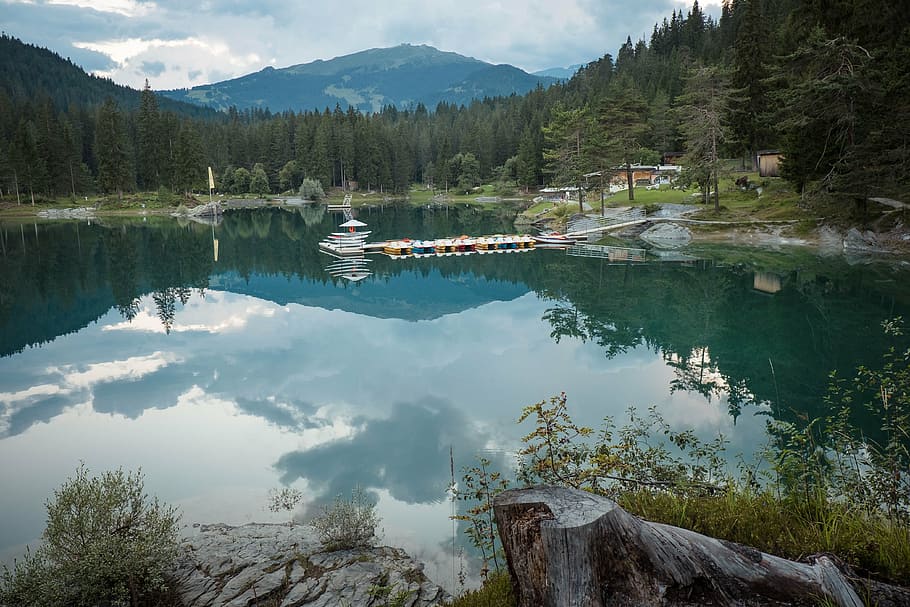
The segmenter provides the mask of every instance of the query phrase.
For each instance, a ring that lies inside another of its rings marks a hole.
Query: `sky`
[[[495,64],[507,63],[530,72],[587,63],[617,50],[627,37],[649,39],[653,26],[678,8],[688,12],[692,0],[459,0],[400,0],[389,4],[370,0],[346,0],[342,2],[265,0],[0,0],[0,28],[8,35],[55,52],[89,71],[124,85],[141,89],[146,79],[155,90],[189,87],[220,81],[258,71],[267,66],[279,68],[405,43],[428,45]],[[701,7],[717,17],[721,0],[702,0]]]

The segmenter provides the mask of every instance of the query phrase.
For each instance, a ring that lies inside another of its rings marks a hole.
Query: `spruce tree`
[[[124,123],[122,114],[117,104],[112,98],[108,97],[98,111],[96,123],[95,144],[95,154],[98,164],[98,182],[103,192],[108,193],[116,192],[121,200],[124,190],[130,189],[134,183]]]
[[[162,158],[162,149],[163,141],[157,99],[155,94],[151,89],[147,79],[140,95],[140,104],[136,119],[137,175],[139,187],[148,190],[157,190],[161,182]]]
[[[731,79],[731,133],[734,140],[739,144],[744,156],[754,159],[757,150],[768,145],[770,137],[769,120],[769,98],[766,91],[768,75],[767,60],[772,52],[769,46],[769,35],[761,7],[761,0],[740,0],[746,4],[745,15],[741,21],[735,41]]]

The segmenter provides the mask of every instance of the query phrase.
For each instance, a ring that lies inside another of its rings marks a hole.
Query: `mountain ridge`
[[[476,99],[526,93],[540,86],[547,87],[557,82],[557,78],[533,75],[508,64],[495,65],[470,57],[424,45],[403,44],[393,47],[368,49],[347,55],[279,68],[270,67],[236,78],[186,89],[158,91],[161,96],[222,110],[232,106],[242,110],[252,108],[276,111],[318,111],[338,105],[345,109],[351,107],[364,112],[377,112],[389,105],[402,109],[412,108],[420,104],[433,109],[441,102],[465,106]]]

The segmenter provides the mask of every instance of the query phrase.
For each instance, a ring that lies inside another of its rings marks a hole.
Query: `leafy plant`
[[[166,574],[177,554],[178,514],[173,507],[164,505],[144,492],[142,472],[124,473],[121,468],[92,478],[84,465],[80,465],[73,478],[67,480],[46,503],[47,527],[43,534],[43,544],[11,569],[5,568],[0,583],[0,605],[49,606],[139,605],[155,601],[167,592]]]
[[[480,550],[482,560],[481,575],[485,580],[490,572],[489,565],[492,560],[496,574],[500,572],[500,561],[502,550],[498,540],[493,513],[493,498],[508,488],[509,482],[500,472],[490,470],[491,461],[483,457],[478,457],[478,464],[466,470],[463,478],[465,490],[457,493],[458,498],[472,504],[467,510],[466,514],[453,516],[457,520],[465,521],[469,523],[465,531],[474,546]]]
[[[628,489],[645,487],[682,493],[693,492],[700,493],[721,491],[730,481],[723,455],[727,441],[720,435],[708,443],[699,439],[692,430],[673,431],[653,406],[646,416],[639,416],[634,407],[628,410],[629,422],[618,430],[611,417],[606,418],[596,441],[593,428],[575,424],[568,411],[565,392],[524,408],[519,423],[534,417],[536,428],[522,439],[525,445],[519,452],[520,462],[519,477],[525,484],[548,483],[586,489],[615,497]],[[671,445],[678,450],[678,456],[670,452]]]
[[[293,511],[302,499],[303,495],[298,489],[287,487],[283,487],[280,489],[270,489],[268,496],[268,506],[270,511],[276,513],[280,512],[284,510],[289,512]]]
[[[346,499],[341,495],[336,496],[332,504],[324,506],[319,514],[314,517],[311,523],[316,530],[323,546],[327,550],[338,550],[373,546],[377,538],[376,530],[381,520],[375,509],[376,504],[361,487],[356,487],[352,490],[350,499]]]
[[[323,199],[325,195],[322,185],[319,180],[311,178],[304,178],[299,189],[300,196],[305,200],[319,201]]]

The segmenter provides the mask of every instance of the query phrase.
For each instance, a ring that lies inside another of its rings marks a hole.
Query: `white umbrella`
[[[353,227],[363,227],[367,225],[367,224],[359,221],[355,219],[352,219],[338,226],[344,228]]]

